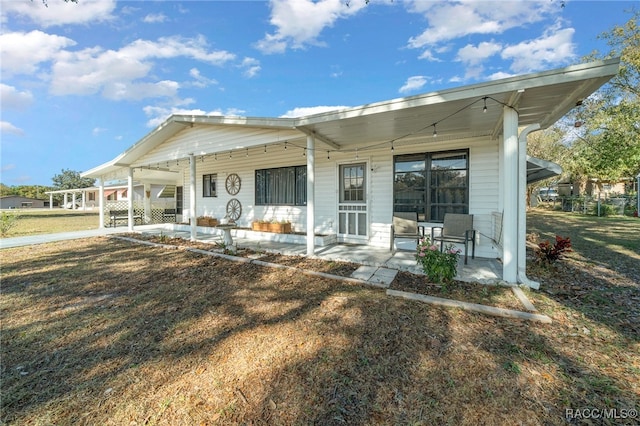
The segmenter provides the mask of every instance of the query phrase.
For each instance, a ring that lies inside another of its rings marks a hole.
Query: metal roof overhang
[[[82,173],[83,177],[122,176],[123,170],[135,163],[138,159],[181,131],[196,124],[253,127],[273,129],[296,129],[305,134],[313,136],[332,150],[348,150],[379,146],[393,141],[399,145],[421,138],[421,143],[430,140],[441,141],[483,137],[498,138],[503,130],[503,109],[506,105],[518,111],[520,126],[538,123],[542,129],[550,126],[615,75],[619,67],[619,58],[572,66],[562,69],[507,78],[484,83],[376,103],[298,118],[260,118],[174,115],[114,160]],[[136,170],[136,179],[146,180],[154,178],[158,181],[164,179],[168,184],[175,176],[175,172],[158,169]],[[425,139],[425,135],[431,136],[437,129],[437,138]],[[485,101],[486,97],[487,112],[483,112]]]
[[[544,129],[552,125],[581,101],[590,95],[617,73],[620,59],[612,59],[567,67],[563,69],[513,77],[480,84],[382,102],[300,118],[296,127],[305,133],[315,135],[319,141],[345,149],[356,146],[395,141],[399,143],[427,135],[433,135],[435,122],[438,141],[480,137],[497,138],[502,132],[503,105],[517,109],[520,127],[537,123]],[[483,112],[485,96],[487,109]]]
[[[559,175],[562,173],[562,168],[558,164],[548,161],[540,159],[535,157],[527,156],[527,184],[533,183]]]

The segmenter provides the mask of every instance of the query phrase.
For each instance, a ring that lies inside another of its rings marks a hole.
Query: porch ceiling
[[[580,101],[590,95],[617,73],[619,60],[614,59],[569,67],[565,69],[514,77],[470,86],[366,105],[359,107],[305,117],[298,119],[297,128],[307,133],[317,134],[319,140],[328,142],[344,148],[401,140],[433,135],[435,122],[436,140],[443,140],[477,137],[498,137],[502,132],[503,104],[518,110],[520,126],[538,123],[544,128],[549,127],[574,107]],[[483,112],[485,96],[487,111]]]

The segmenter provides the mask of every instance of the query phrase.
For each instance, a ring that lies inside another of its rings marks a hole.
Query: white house
[[[474,214],[474,227],[478,232],[476,256],[502,259],[504,281],[529,283],[524,274],[525,258],[525,182],[551,176],[560,172],[558,165],[525,156],[527,133],[549,127],[617,73],[620,60],[614,59],[515,77],[298,118],[264,118],[174,115],[116,158],[81,175],[104,181],[127,178],[129,187],[135,182],[175,185],[183,203],[182,220],[190,222],[192,239],[196,234],[196,217],[202,215],[222,217],[229,213],[237,216],[237,225],[248,227],[254,219],[290,219],[295,230],[307,234],[307,254],[314,254],[314,234],[334,234],[337,241],[389,247],[391,218],[394,211],[417,211],[421,222],[428,226],[442,221],[445,211]],[[129,202],[129,216],[133,215],[133,205]]]

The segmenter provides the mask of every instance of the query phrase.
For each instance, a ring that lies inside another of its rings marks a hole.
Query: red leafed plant
[[[552,244],[548,241],[544,241],[538,244],[538,249],[536,252],[537,259],[539,262],[543,262],[551,264],[562,258],[566,252],[571,252],[571,242],[570,237],[566,237],[556,236],[556,240],[554,244]]]

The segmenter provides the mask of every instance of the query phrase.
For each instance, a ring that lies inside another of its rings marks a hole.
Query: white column
[[[315,186],[315,140],[313,136],[309,135],[307,137],[307,150],[306,154],[307,160],[307,255],[314,255],[315,249]]]
[[[190,184],[189,188],[190,198],[189,202],[190,202],[189,212],[190,220],[190,241],[196,241],[197,237],[196,204],[196,165],[195,158],[193,154],[189,154],[190,170]]]
[[[50,207],[50,209],[53,209],[53,195],[51,192],[49,195]]]
[[[134,222],[133,215],[134,217],[133,210],[133,203],[134,197],[133,190],[133,168],[129,167],[128,170],[127,186],[128,198],[128,229],[131,233],[133,230]]]
[[[104,204],[105,204],[104,195],[104,180],[101,176],[98,180],[99,184],[99,192],[98,196],[99,202],[99,228],[103,228],[105,227],[104,223],[105,219]]]
[[[145,183],[143,187],[143,192],[144,192],[143,196],[144,210],[144,223],[151,223],[152,219],[152,215],[151,194],[151,184]]]
[[[76,192],[72,192],[72,210],[76,210],[77,209],[76,204]]]
[[[81,200],[82,200],[81,204],[82,206],[82,210],[86,210],[86,190],[83,190],[82,193]]]
[[[68,195],[65,191],[63,199],[63,206],[61,207],[66,208],[66,206],[68,202]]]
[[[503,280],[509,283],[517,283],[517,245],[518,223],[518,128],[518,116],[515,110],[505,105],[503,122],[504,146],[503,153],[504,159],[503,163],[504,167],[503,198],[504,202],[503,225]]]

